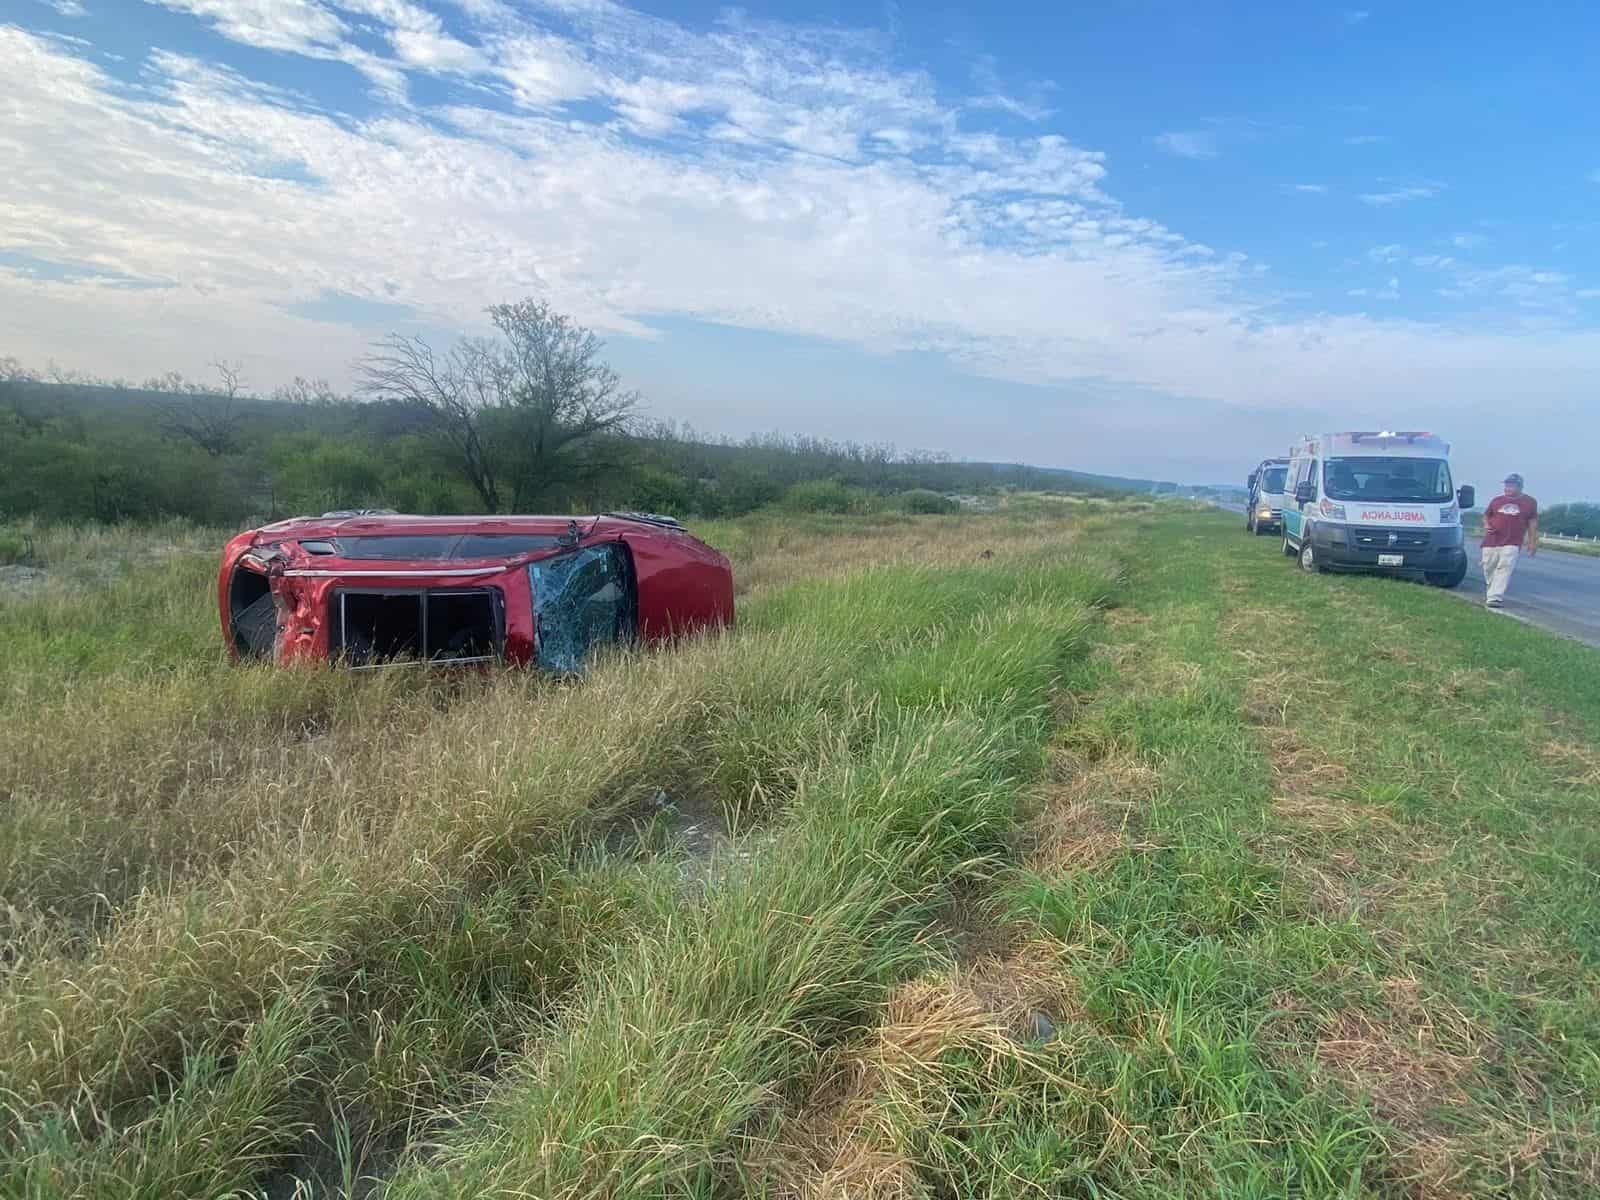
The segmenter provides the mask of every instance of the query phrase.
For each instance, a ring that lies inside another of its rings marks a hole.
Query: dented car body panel
[[[662,640],[733,622],[732,572],[727,558],[668,519],[621,513],[589,517],[334,515],[288,519],[237,535],[224,548],[217,584],[223,637],[232,657],[287,663],[333,659],[358,668],[403,662],[455,665],[501,661],[565,672],[580,671],[586,654],[604,644]]]

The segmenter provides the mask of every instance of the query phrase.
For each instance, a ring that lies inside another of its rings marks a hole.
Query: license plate
[[[1400,554],[1378,554],[1378,564],[1381,566],[1401,566],[1404,562],[1404,556]]]

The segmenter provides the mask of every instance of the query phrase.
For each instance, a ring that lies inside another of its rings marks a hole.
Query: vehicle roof
[[[1259,465],[1264,466],[1283,464],[1287,464],[1290,460],[1286,457],[1264,458]]]
[[[260,527],[254,532],[278,538],[310,539],[333,538],[341,535],[444,535],[474,533],[539,534],[562,534],[575,522],[583,535],[619,527],[668,533],[684,532],[680,527],[618,514],[573,516],[569,515],[466,515],[426,516],[400,514],[362,514],[353,516],[295,517]]]
[[[1294,455],[1317,452],[1330,456],[1347,457],[1377,456],[1388,457],[1449,457],[1451,444],[1433,433],[1404,431],[1393,432],[1349,431],[1310,435],[1291,449]]]

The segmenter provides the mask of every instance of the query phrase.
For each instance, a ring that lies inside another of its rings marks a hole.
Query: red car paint
[[[591,517],[334,515],[293,518],[239,534],[225,545],[217,581],[223,639],[232,657],[266,657],[280,663],[326,659],[338,653],[340,593],[372,595],[474,591],[497,594],[503,632],[496,656],[515,665],[537,662],[539,649],[530,565],[610,543],[621,546],[635,605],[629,628],[646,644],[706,628],[731,625],[734,613],[731,565],[725,556],[673,523],[621,513]],[[460,534],[543,541],[538,548],[466,558],[372,556],[380,538],[447,538]],[[274,614],[254,646],[242,639],[239,599],[264,599],[269,593]],[[342,553],[355,539],[369,552],[355,558]]]

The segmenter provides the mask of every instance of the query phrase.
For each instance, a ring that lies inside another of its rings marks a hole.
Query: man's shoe
[[[1503,600],[1495,598],[1485,600],[1485,604],[1486,608],[1499,609],[1503,607]]]

